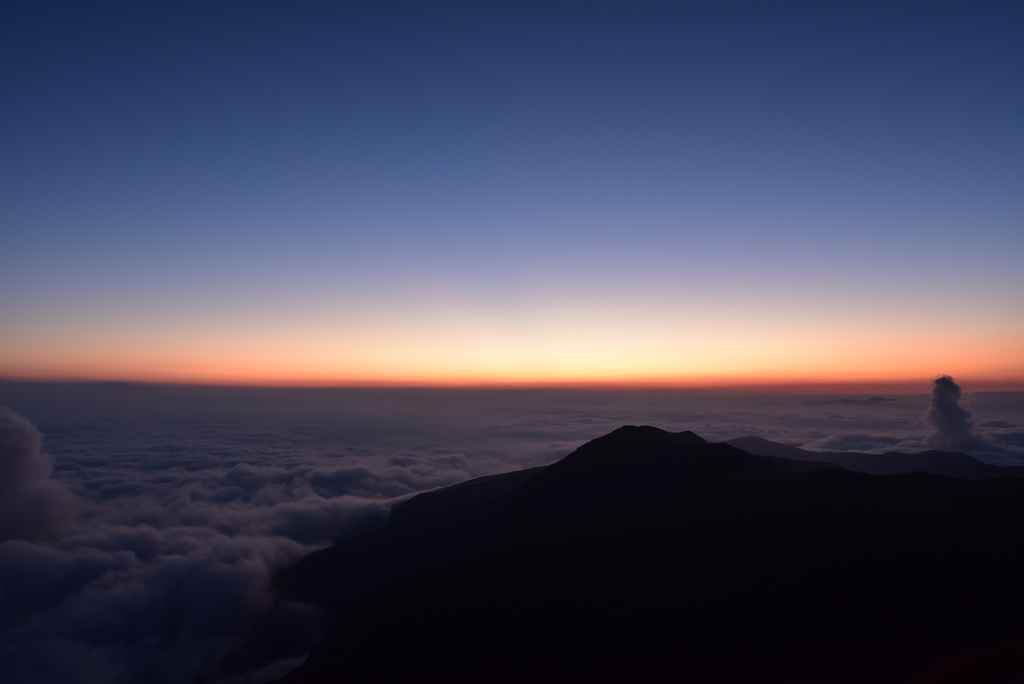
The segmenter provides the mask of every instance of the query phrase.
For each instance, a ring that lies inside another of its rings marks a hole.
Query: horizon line
[[[933,381],[943,375],[938,374],[931,378],[891,380],[883,379],[850,380],[846,379],[806,380],[789,379],[753,380],[728,379],[699,381],[669,380],[519,381],[478,381],[354,380],[309,380],[289,379],[274,381],[264,379],[250,381],[185,379],[177,380],[99,377],[24,377],[0,376],[0,383],[52,385],[126,385],[271,389],[396,389],[475,390],[654,391],[695,391],[817,394],[925,394],[929,392]],[[967,392],[1006,392],[1024,391],[1024,378],[991,379],[966,377],[953,379]]]

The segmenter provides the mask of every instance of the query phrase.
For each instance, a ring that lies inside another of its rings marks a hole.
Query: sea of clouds
[[[330,618],[312,606],[278,601],[268,589],[273,572],[315,549],[383,523],[392,504],[420,491],[475,477],[553,462],[586,441],[625,424],[649,424],[671,430],[692,430],[713,442],[751,434],[815,450],[918,451],[930,448],[959,449],[996,464],[1024,464],[1024,393],[985,393],[965,396],[951,379],[940,378],[930,394],[887,396],[814,396],[659,390],[639,391],[216,388],[107,384],[0,383],[0,506],[0,680],[11,683],[162,682],[266,682],[295,666],[320,636]]]

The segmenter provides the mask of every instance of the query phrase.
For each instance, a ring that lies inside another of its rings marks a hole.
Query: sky
[[[691,385],[823,382],[926,383],[946,373],[977,389],[1024,389],[1024,10],[1019,2],[411,3],[84,3],[4,2],[0,10],[0,378],[247,384],[512,384],[634,383]]]

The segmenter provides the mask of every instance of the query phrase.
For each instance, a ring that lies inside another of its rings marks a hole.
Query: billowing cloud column
[[[981,439],[974,431],[974,427],[970,412],[959,405],[962,394],[960,386],[949,376],[942,376],[933,382],[932,395],[929,410],[926,416],[926,423],[931,427],[932,432],[927,441],[930,446],[940,449],[962,451],[981,445]]]
[[[41,434],[32,423],[5,407],[0,407],[0,542],[10,539],[41,541],[55,539],[61,535],[68,520],[72,501],[70,493],[60,484],[51,480],[53,460],[41,451]]]

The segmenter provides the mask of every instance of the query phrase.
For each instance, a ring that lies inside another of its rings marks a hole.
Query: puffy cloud
[[[71,468],[57,469],[63,479],[54,481],[53,461],[42,450],[42,434],[26,419],[5,408],[0,410],[0,601],[0,666],[5,682],[160,682],[267,681],[295,665],[324,629],[326,616],[313,607],[278,602],[269,590],[272,572],[334,539],[372,527],[386,519],[390,497],[467,478],[463,471],[389,473],[391,467],[255,466],[242,462],[227,468],[206,443],[198,449],[160,450],[162,465],[154,469],[148,449],[138,451],[135,464],[114,444],[96,445]],[[316,492],[320,478],[334,485]]]
[[[926,423],[933,429],[926,442],[934,448],[957,451],[968,451],[983,446],[983,440],[975,431],[971,413],[959,405],[963,392],[950,376],[942,376],[933,382],[930,406],[926,418]]]
[[[136,682],[212,682],[230,674],[264,669],[272,672],[275,661],[297,659],[318,636],[326,617],[309,606],[276,602],[268,590],[271,570],[304,554],[309,548],[282,538],[226,536],[206,528],[136,529],[109,526],[65,538],[53,546],[11,540],[0,545],[0,581],[5,589],[0,664],[7,682]]]
[[[59,537],[67,523],[72,499],[65,487],[50,480],[53,467],[52,459],[41,451],[42,438],[35,426],[26,419],[5,407],[0,407],[0,541],[12,539],[45,540]]]

